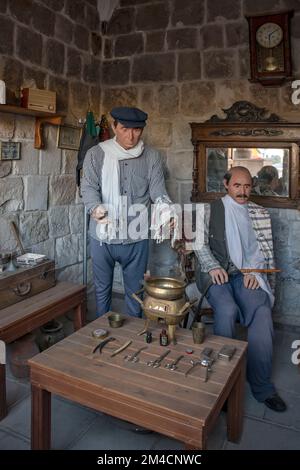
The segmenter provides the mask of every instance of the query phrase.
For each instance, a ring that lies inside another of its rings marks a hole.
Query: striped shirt
[[[155,202],[157,198],[162,197],[163,198],[168,196],[165,186],[162,161],[160,153],[154,149],[145,145],[143,152],[138,158],[119,160],[120,174],[120,195],[124,196],[127,208],[127,227],[135,216],[128,215],[128,210],[132,204],[141,204],[150,209],[151,202]],[[104,159],[104,153],[100,146],[97,145],[88,150],[84,160],[83,169],[83,175],[81,183],[81,192],[84,203],[89,213],[102,202],[101,188],[102,186],[102,170]],[[135,242],[149,237],[147,228],[149,224],[148,214],[146,210],[145,216],[145,220],[141,222],[142,228],[141,233],[138,239],[132,239],[129,235],[122,239],[118,238],[109,242],[112,243],[121,243],[125,244]],[[90,236],[97,239],[96,228],[97,224],[95,220],[91,217],[89,229]]]

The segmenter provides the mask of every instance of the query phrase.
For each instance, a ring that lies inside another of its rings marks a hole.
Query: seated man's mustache
[[[238,194],[237,197],[239,198],[248,199],[248,196],[243,194]]]

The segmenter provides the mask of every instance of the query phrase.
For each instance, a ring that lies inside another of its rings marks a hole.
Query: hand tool
[[[143,329],[137,333],[138,336],[142,336],[141,335],[146,333],[147,329],[148,328],[145,328]]]
[[[144,346],[139,349],[133,354],[124,356],[124,360],[135,363],[139,361],[138,355],[144,350],[147,349],[147,346]]]
[[[115,340],[115,338],[114,337],[110,337],[102,341],[93,349],[92,354],[94,354],[99,348],[99,354],[101,354],[103,347],[109,342]]]
[[[196,366],[201,365],[201,361],[200,360],[194,361],[196,360],[191,360],[192,367],[191,367],[185,372],[185,376],[187,376]]]
[[[150,361],[147,362],[147,365],[154,368],[158,368],[160,365],[162,361],[171,351],[172,350],[168,350],[165,352],[160,356],[157,359]]]
[[[178,358],[173,361],[174,362],[168,363],[164,367],[172,371],[176,370],[177,369],[177,365],[179,362],[184,356],[185,355],[181,355],[177,357]]]
[[[187,376],[196,366],[200,365],[206,368],[204,381],[206,382],[208,379],[208,373],[211,369],[211,366],[214,361],[214,359],[210,357],[213,351],[212,348],[205,347],[200,356],[200,360],[191,360],[192,367],[191,367],[186,371],[185,376]]]
[[[208,378],[208,372],[212,371],[211,370],[211,366],[213,362],[213,359],[211,359],[203,358],[201,361],[201,366],[205,367],[205,373],[204,382],[207,382]]]
[[[19,232],[19,231],[14,221],[11,221],[10,223],[10,227],[13,233],[14,237],[21,252],[21,254],[24,254],[25,252],[24,248],[20,239]]]
[[[127,341],[121,346],[111,354],[111,357],[113,357],[121,352],[127,348],[132,342],[132,340],[129,340]]]

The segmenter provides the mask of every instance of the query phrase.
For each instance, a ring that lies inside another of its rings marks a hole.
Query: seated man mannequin
[[[247,378],[253,394],[256,399],[275,411],[285,411],[286,405],[277,393],[271,381],[273,328],[271,310],[275,300],[265,274],[257,273],[242,274],[240,270],[245,268],[262,269],[274,268],[273,247],[270,216],[266,209],[248,201],[252,187],[252,179],[248,170],[243,167],[234,167],[224,175],[224,185],[227,191],[227,195],[209,205],[205,205],[205,233],[204,244],[196,253],[201,269],[197,275],[197,285],[200,291],[204,293],[214,312],[214,333],[226,337],[234,337],[235,323],[237,319],[248,328]]]

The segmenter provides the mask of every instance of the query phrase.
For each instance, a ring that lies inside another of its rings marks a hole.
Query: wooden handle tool
[[[126,349],[132,342],[132,340],[130,340],[126,342],[120,347],[111,354],[111,357],[113,357]]]
[[[21,254],[24,254],[25,252],[24,248],[20,239],[19,233],[18,229],[13,221],[10,221],[10,227],[12,231],[18,246],[21,252]]]
[[[252,268],[254,269],[248,268],[244,268],[246,269],[241,269],[239,270],[243,273],[250,273],[254,272],[259,273],[270,273],[281,272],[281,270],[279,269],[274,269],[276,268],[270,269],[262,269]]]

